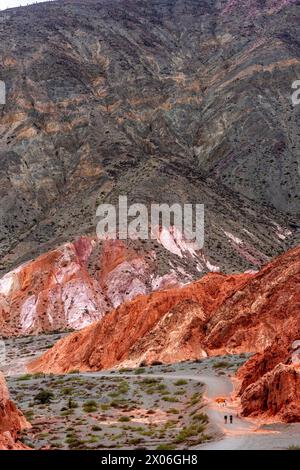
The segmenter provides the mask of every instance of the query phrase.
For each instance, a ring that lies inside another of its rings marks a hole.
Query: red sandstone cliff
[[[13,402],[9,398],[9,394],[4,377],[0,372],[0,450],[20,450],[26,448],[22,443],[18,441],[18,434],[21,430],[26,428],[30,426],[20,411],[16,407]]]
[[[289,422],[300,421],[300,315],[298,314],[294,319],[294,324],[290,325],[290,329],[283,330],[269,347],[264,351],[252,357],[238,372],[238,377],[241,381],[239,393],[241,397],[241,405],[245,416],[255,416],[263,413],[269,416],[276,416],[280,419]]]

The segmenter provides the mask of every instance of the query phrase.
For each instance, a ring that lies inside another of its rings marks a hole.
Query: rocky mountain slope
[[[202,272],[220,269],[210,264],[201,251],[195,251],[192,244],[176,238],[174,232],[166,232],[155,242],[124,242],[120,240],[108,240],[101,242],[96,238],[82,237],[73,243],[65,244],[10,272],[0,279],[0,334],[6,336],[32,334],[69,329],[80,329],[101,318],[104,313],[141,294],[147,294],[153,291],[181,285],[191,280]]]
[[[291,105],[291,83],[299,76],[298,7],[297,1],[193,0],[116,0],[58,1],[0,12],[0,78],[7,84],[7,104],[0,109],[0,231],[1,269],[4,273],[37,256],[83,235],[94,235],[96,206],[103,201],[116,202],[119,194],[129,194],[131,202],[204,203],[206,207],[205,257],[226,272],[256,268],[288,247],[299,229],[299,181],[297,147],[299,143],[299,108]]]
[[[22,443],[18,441],[17,437],[19,432],[23,429],[31,427],[28,423],[25,418],[10,399],[8,390],[5,381],[4,377],[0,371],[0,450],[25,450],[26,448]]]
[[[205,326],[214,311],[227,296],[240,287],[250,275],[241,275],[227,276],[220,274],[209,274],[201,280],[183,287],[161,291],[145,296],[140,296],[131,302],[122,304],[119,308],[108,313],[102,320],[76,333],[67,336],[64,340],[60,341],[47,353],[30,365],[30,370],[42,370],[48,372],[65,372],[76,369],[83,370],[99,370],[130,361],[135,364],[145,361],[159,360],[163,359],[170,362],[189,357],[200,357],[205,354],[201,342],[205,335]]]
[[[185,286],[138,297],[107,314],[103,319],[81,331],[60,340],[55,346],[29,365],[29,370],[59,373],[74,370],[99,370],[115,366],[130,366],[158,361],[169,362],[227,353],[256,352],[261,353],[249,360],[238,374],[244,380],[241,387],[242,403],[245,414],[265,412],[277,414],[285,420],[300,419],[297,406],[299,396],[298,392],[300,359],[299,351],[300,337],[300,248],[298,247],[266,265],[259,273],[230,276],[219,274],[209,274],[200,280]]]

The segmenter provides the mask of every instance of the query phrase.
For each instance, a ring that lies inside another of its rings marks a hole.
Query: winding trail
[[[194,449],[209,450],[234,450],[239,449],[244,450],[275,449],[282,448],[282,443],[275,438],[283,434],[277,431],[262,430],[254,423],[237,416],[237,405],[230,401],[230,397],[233,391],[232,381],[227,377],[205,374],[175,373],[147,374],[130,374],[124,373],[120,374],[114,373],[113,377],[131,378],[144,377],[159,378],[175,380],[180,379],[189,379],[204,384],[206,388],[204,398],[206,402],[206,411],[210,419],[211,424],[219,431],[221,438],[217,440],[196,446]],[[89,372],[79,375],[97,378],[98,377],[112,377],[112,374],[108,372]],[[218,404],[214,399],[219,396],[227,398],[228,403],[225,407]],[[233,415],[233,424],[224,424],[224,415]]]

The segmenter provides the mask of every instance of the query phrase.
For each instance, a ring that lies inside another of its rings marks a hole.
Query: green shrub
[[[50,403],[54,395],[51,391],[47,390],[42,390],[34,397],[34,401],[39,403],[40,404],[46,404]]]
[[[17,378],[17,381],[26,381],[32,379],[32,375],[30,374],[25,374]]]
[[[101,431],[102,429],[102,428],[96,425],[93,425],[91,429],[93,430],[91,431]]]
[[[78,407],[78,404],[73,400],[71,399],[73,398],[69,398],[68,403],[68,408],[70,409],[74,409]]]
[[[197,436],[203,432],[205,428],[205,427],[202,423],[200,426],[194,425],[187,426],[182,429],[176,437],[175,440],[176,444],[177,443],[185,442],[187,440],[191,437]]]
[[[164,396],[162,398],[163,401],[171,402],[173,403],[178,402],[178,399],[176,397]]]
[[[155,448],[157,449],[155,450],[173,450],[177,448],[174,445],[170,444],[161,444]]]
[[[130,417],[126,416],[122,416],[117,420],[120,422],[127,422],[131,421]]]
[[[110,405],[108,404],[101,404],[100,407],[102,411],[105,411],[109,409],[110,407]]]
[[[174,384],[176,386],[180,386],[185,385],[189,382],[186,381],[188,380],[181,379],[177,380]]]
[[[85,402],[82,407],[85,412],[89,412],[88,413],[97,411],[98,407],[97,402],[93,400],[89,400]]]
[[[198,413],[194,415],[192,419],[195,420],[199,421],[203,423],[208,423],[209,419],[207,415],[208,414],[202,413]]]
[[[215,363],[214,362],[213,367],[214,369],[225,368],[229,368],[232,364],[227,361],[219,361]]]
[[[179,410],[178,410],[175,408],[171,408],[167,410],[167,413],[174,414],[179,414]]]

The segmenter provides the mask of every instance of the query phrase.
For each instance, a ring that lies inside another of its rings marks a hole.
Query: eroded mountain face
[[[0,450],[25,450],[26,446],[19,441],[18,440],[18,436],[21,430],[25,429],[30,427],[30,425],[26,420],[22,413],[17,409],[15,405],[10,399],[9,394],[6,383],[4,377],[0,371]]]
[[[155,292],[147,296],[140,296],[110,312],[100,321],[62,339],[51,349],[28,365],[31,372],[65,373],[71,370],[98,370],[119,366],[136,366],[142,363],[150,364],[156,361],[169,363],[200,358],[210,355],[259,352],[243,366],[238,375],[241,380],[240,394],[244,415],[261,414],[276,415],[286,421],[299,421],[300,329],[299,321],[300,315],[300,251],[299,246],[268,264],[258,274],[224,275],[212,272],[200,280],[182,287]]]
[[[299,7],[293,0],[260,2],[175,0],[151,1],[104,0],[100,1],[61,1],[0,12],[0,34],[1,78],[7,84],[7,104],[1,108],[0,127],[1,268],[3,272],[81,235],[94,235],[96,205],[107,200],[116,204],[119,194],[127,194],[131,202],[204,203],[206,208],[206,225],[205,256],[222,270],[231,271],[255,268],[286,248],[298,227],[299,203],[299,175],[296,149],[299,142],[299,108],[291,105],[291,84],[300,74],[297,11]]]
[[[121,305],[109,313],[97,323],[60,341],[53,349],[48,351],[42,358],[37,360],[34,369],[50,372],[65,372],[72,369],[97,370],[123,364],[126,360],[135,365],[142,361],[162,360],[166,362],[176,362],[175,356],[181,352],[180,342],[176,336],[176,329],[185,339],[183,348],[190,348],[190,354],[193,358],[209,355],[249,352],[262,352],[269,348],[280,334],[285,336],[294,335],[296,340],[299,315],[299,297],[300,249],[296,248],[283,255],[266,266],[258,274],[247,274],[227,275],[212,273],[193,283],[184,286],[152,293]],[[171,348],[166,355],[167,338],[173,339]],[[202,350],[201,355],[198,350],[193,353],[193,345]],[[193,320],[195,331],[189,324]]]
[[[201,251],[194,251],[193,245],[176,238],[172,232],[162,233],[156,242],[126,242],[119,240],[108,240],[101,242],[97,238],[81,237],[73,243],[68,243],[33,260],[4,275],[0,281],[0,335],[8,336],[23,335],[70,329],[80,329],[100,319],[106,312],[139,295],[148,294],[154,291],[179,286],[190,281],[201,273],[213,270],[218,271],[218,267],[210,264]]]

